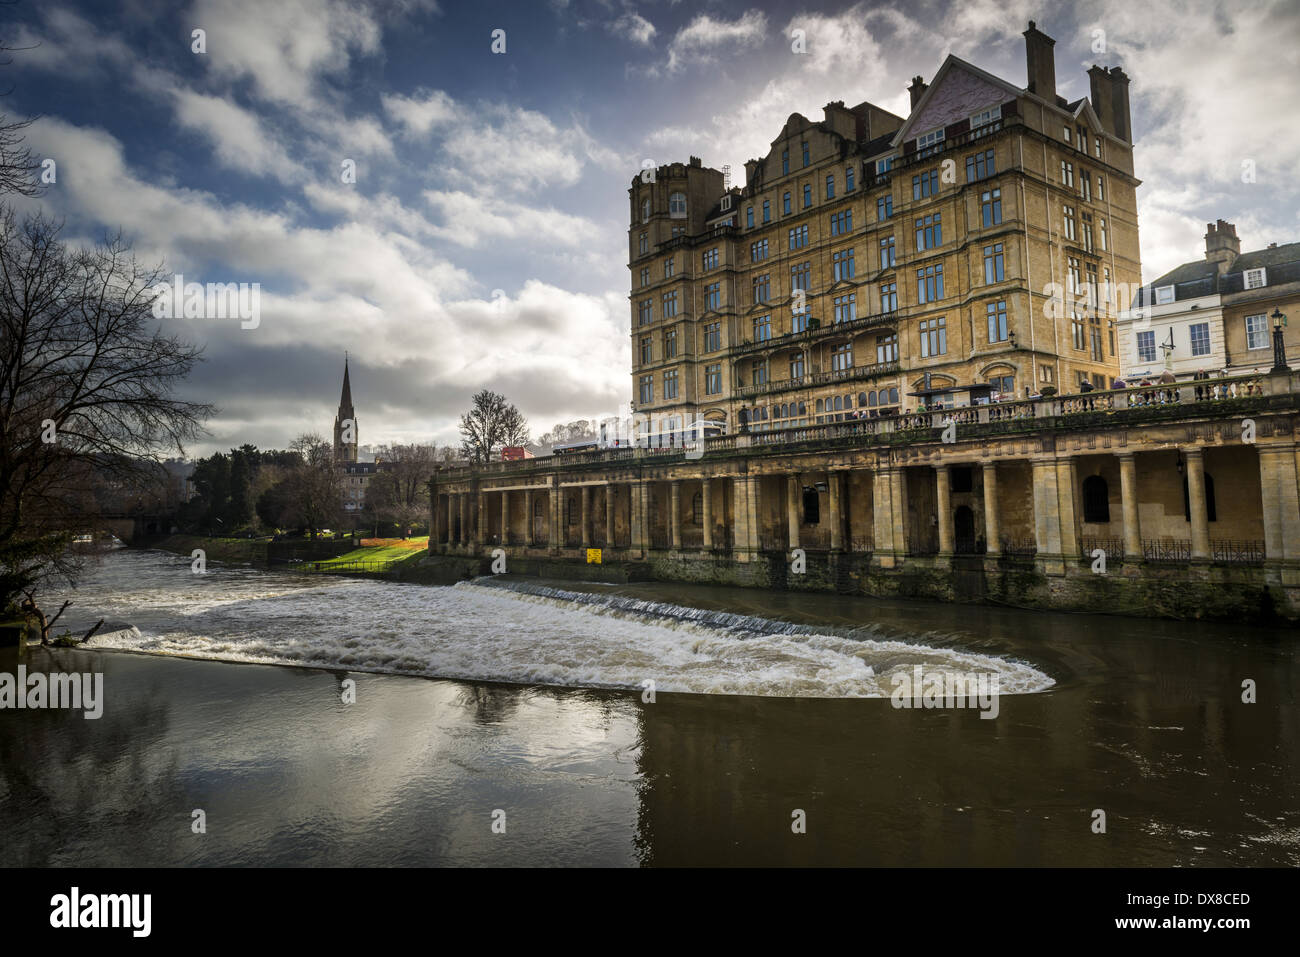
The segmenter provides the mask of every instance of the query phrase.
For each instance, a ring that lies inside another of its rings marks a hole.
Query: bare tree
[[[40,165],[37,158],[24,143],[24,132],[37,119],[33,116],[23,120],[13,120],[6,114],[0,114],[0,194],[17,194],[27,196],[39,195],[43,189],[35,174]],[[0,44],[0,66],[7,66],[12,62],[8,54],[16,48]],[[7,95],[10,90],[5,90],[0,95]]]
[[[314,539],[320,529],[332,524],[339,515],[342,507],[342,477],[334,455],[333,445],[318,434],[306,433],[299,436],[290,447],[301,456],[302,463],[293,470],[289,485],[291,492],[290,508],[295,519],[309,530],[310,537]]]
[[[484,463],[490,461],[494,453],[504,446],[525,444],[528,440],[529,432],[526,420],[519,410],[502,395],[485,389],[474,395],[472,409],[461,416],[462,454],[473,463]]]
[[[162,331],[153,315],[150,288],[161,279],[161,267],[141,268],[120,236],[86,249],[70,248],[59,240],[60,227],[39,215],[20,221],[10,209],[0,209],[0,607],[7,607],[21,591],[35,608],[34,587],[42,582],[75,574],[77,562],[64,547],[73,535],[92,526],[98,513],[95,489],[147,484],[146,467],[160,468],[164,452],[184,453],[184,443],[203,434],[202,421],[214,411],[211,405],[180,400],[172,394],[200,357],[200,349]]]
[[[393,445],[378,474],[371,480],[365,502],[375,515],[397,523],[402,528],[402,538],[408,537],[413,525],[428,518],[428,483],[438,463],[438,450],[432,445]]]
[[[565,423],[558,423],[548,432],[539,437],[538,444],[545,446],[552,446],[557,444],[585,439],[596,435],[596,425],[594,421],[584,419]]]

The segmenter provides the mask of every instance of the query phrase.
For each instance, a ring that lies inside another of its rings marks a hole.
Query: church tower
[[[339,407],[334,426],[334,455],[336,462],[343,464],[357,463],[358,454],[358,431],[351,393],[347,358],[345,356],[345,368]]]

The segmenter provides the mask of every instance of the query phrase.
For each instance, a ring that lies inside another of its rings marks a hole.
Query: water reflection
[[[28,668],[105,672],[105,716],[89,722],[76,712],[0,711],[0,865],[528,865],[600,864],[1129,865],[1300,865],[1300,817],[1291,798],[1297,791],[1296,653],[1291,633],[854,599],[640,585],[620,589],[630,595],[825,624],[871,621],[920,634],[927,643],[1033,662],[1057,681],[1047,693],[1003,697],[997,720],[981,720],[975,710],[895,710],[886,699],[816,699],[674,694],[565,689],[197,661],[105,651],[32,649]],[[207,812],[207,834],[191,833],[193,809]],[[807,834],[791,833],[793,810],[807,812]],[[1092,811],[1106,811],[1107,834],[1091,833]],[[1241,703],[1241,683],[1256,682],[1258,704]],[[348,678],[356,682],[356,704],[344,704],[340,691]],[[492,833],[492,811],[506,811],[506,833]],[[4,650],[0,670],[15,671],[16,652]]]

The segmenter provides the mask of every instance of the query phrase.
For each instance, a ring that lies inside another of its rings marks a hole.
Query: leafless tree
[[[300,454],[302,462],[293,472],[290,483],[291,495],[291,509],[297,521],[308,529],[311,537],[315,538],[319,530],[333,523],[340,514],[342,505],[342,476],[334,457],[333,446],[318,434],[306,433],[299,436],[291,446],[291,450]]]
[[[149,485],[166,452],[184,453],[185,443],[203,434],[202,421],[214,411],[211,405],[180,400],[173,392],[200,358],[200,349],[164,331],[153,316],[150,288],[161,279],[161,267],[142,268],[120,236],[87,248],[72,248],[59,240],[60,226],[38,215],[20,220],[11,210],[0,208],[0,607],[7,606],[20,591],[35,605],[32,589],[43,581],[75,574],[76,563],[65,547],[72,535],[93,525],[97,514],[96,489]]]
[[[519,410],[502,395],[486,389],[474,395],[472,409],[461,416],[462,454],[473,463],[484,463],[490,461],[494,453],[508,445],[522,445],[528,441],[529,433],[526,420]]]
[[[596,433],[596,423],[590,420],[583,419],[565,423],[558,423],[548,432],[539,437],[538,444],[545,446],[552,446],[557,444],[595,437]]]
[[[402,538],[409,537],[411,526],[428,518],[428,483],[438,463],[438,449],[431,445],[410,444],[392,446],[379,471],[371,481],[367,492],[366,503],[376,516],[395,522],[403,529]]]

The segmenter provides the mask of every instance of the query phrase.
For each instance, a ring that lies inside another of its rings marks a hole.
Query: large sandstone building
[[[827,103],[820,123],[793,113],[763,158],[746,163],[746,185],[724,191],[724,175],[695,158],[638,174],[629,191],[633,402],[657,432],[673,431],[700,417],[736,430],[762,431],[912,409],[941,397],[943,388],[987,384],[995,400],[1106,384],[1119,374],[1114,287],[1141,283],[1127,75],[1118,68],[1091,67],[1090,96],[1069,102],[1057,94],[1052,40],[1031,24],[1025,32],[1028,80],[1022,88],[951,55],[928,86],[918,75],[910,85],[912,111],[905,119],[870,104]]]

